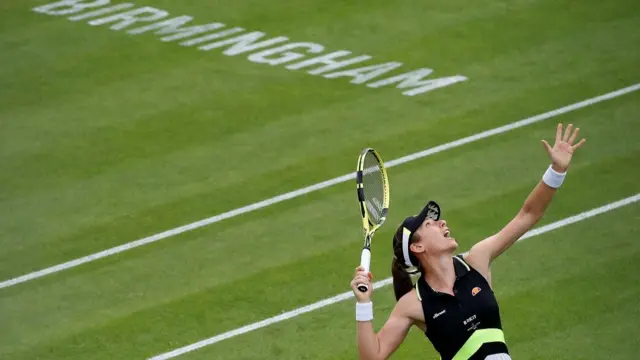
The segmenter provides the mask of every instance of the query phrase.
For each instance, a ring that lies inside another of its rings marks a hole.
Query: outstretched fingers
[[[566,129],[564,135],[563,140],[564,142],[568,142],[571,134],[571,129],[572,131],[573,125],[571,124],[569,124]]]
[[[546,140],[541,140],[541,141],[545,148],[548,153],[551,154],[552,150],[552,148]]]
[[[582,139],[576,144],[572,146],[572,148],[574,151],[583,145],[586,141],[586,139],[582,138],[584,139]]]
[[[578,135],[580,128],[576,128],[573,132],[573,133],[569,139],[568,143],[571,145],[573,145]]]

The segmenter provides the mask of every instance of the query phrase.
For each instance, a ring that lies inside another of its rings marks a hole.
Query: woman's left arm
[[[562,124],[558,124],[555,143],[552,148],[544,139],[542,142],[552,161],[552,164],[544,175],[542,179],[528,196],[518,214],[499,232],[475,244],[465,257],[466,261],[485,276],[490,283],[490,265],[493,260],[505,251],[536,224],[541,218],[563,180],[570,163],[573,153],[585,142],[585,138],[574,144],[580,128],[576,128],[572,133],[572,124],[568,125],[564,134]]]

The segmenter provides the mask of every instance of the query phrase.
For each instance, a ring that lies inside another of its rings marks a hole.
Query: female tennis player
[[[554,147],[541,140],[552,162],[537,185],[527,198],[518,214],[499,232],[477,243],[466,253],[454,256],[458,244],[451,234],[446,222],[440,218],[440,207],[431,200],[418,215],[406,218],[400,226],[393,238],[394,255],[392,269],[394,289],[397,302],[388,319],[377,335],[372,326],[373,315],[371,273],[366,273],[359,266],[351,283],[356,299],[357,341],[360,358],[369,360],[386,359],[395,351],[404,340],[411,326],[415,325],[424,332],[443,360],[506,360],[511,359],[502,330],[499,307],[491,287],[491,275],[490,266],[493,260],[505,251],[539,221],[564,179],[573,154],[586,140],[575,143],[579,130],[570,124],[563,133],[563,125],[558,123]],[[369,285],[367,293],[360,292],[357,287],[361,282]],[[422,273],[414,287],[410,274]]]

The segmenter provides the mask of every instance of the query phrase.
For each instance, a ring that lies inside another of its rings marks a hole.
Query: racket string
[[[371,222],[375,224],[379,223],[382,217],[382,211],[384,207],[384,198],[385,194],[384,189],[384,181],[382,172],[378,160],[373,154],[370,153],[365,155],[363,167],[363,187],[365,203]]]

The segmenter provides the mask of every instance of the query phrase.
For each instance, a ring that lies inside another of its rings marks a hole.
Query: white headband
[[[405,262],[405,264],[409,267],[415,267],[412,263],[410,259],[409,252],[409,241],[411,234],[410,230],[407,230],[409,229],[403,227],[402,246],[403,254]]]

